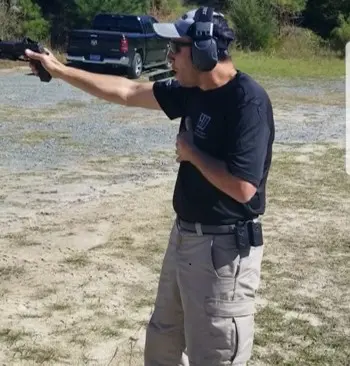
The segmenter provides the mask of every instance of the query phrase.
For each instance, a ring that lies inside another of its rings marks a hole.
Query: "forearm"
[[[202,174],[209,182],[223,192],[239,202],[245,203],[249,201],[255,192],[255,188],[248,183],[239,178],[233,176],[228,170],[225,162],[214,158],[197,149],[195,149],[192,156],[191,162]]]
[[[99,98],[115,103],[125,105],[127,104],[127,98],[130,90],[136,86],[135,82],[126,78],[112,75],[104,75],[87,72],[86,71],[70,67],[64,67],[60,74],[60,78],[71,85]]]

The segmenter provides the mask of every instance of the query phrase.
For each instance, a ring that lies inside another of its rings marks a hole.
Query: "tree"
[[[20,17],[22,21],[21,25],[22,31],[22,35],[29,37],[36,40],[42,40],[47,39],[50,30],[50,26],[49,22],[45,20],[42,16],[41,10],[40,6],[30,0],[18,0],[17,5],[19,9]]]
[[[234,26],[237,38],[237,42],[239,46],[253,50],[265,49],[269,47],[277,29],[277,22],[270,3],[268,0],[230,0],[230,6],[228,12]]]
[[[98,13],[106,12],[123,13],[133,14],[138,13],[147,13],[150,7],[150,0],[132,0],[134,1],[126,0],[75,0],[80,21],[86,25],[91,23],[93,17]]]
[[[305,9],[307,0],[271,0],[271,4],[274,9],[279,27],[279,31],[283,27],[292,23],[299,19],[303,10]]]
[[[339,26],[339,16],[343,15],[346,19],[350,14],[350,0],[308,0],[307,5],[304,12],[304,18],[303,25],[311,29],[324,38],[328,38],[331,32],[335,27]]]
[[[51,47],[57,48],[66,44],[68,34],[70,29],[74,28],[77,23],[77,7],[74,0],[49,0],[51,1],[43,0],[35,0],[37,4],[41,7],[43,15],[51,24],[51,30],[50,37]]]
[[[9,39],[16,38],[21,36],[21,28],[20,23],[18,17],[19,17],[18,10],[9,0],[0,0],[0,39]]]
[[[349,15],[347,19],[343,16],[345,15],[340,15],[339,18],[339,26],[335,27],[331,32],[330,36],[331,40],[331,45],[333,49],[340,52],[342,56],[345,56],[346,46],[347,42],[350,42],[350,17]]]

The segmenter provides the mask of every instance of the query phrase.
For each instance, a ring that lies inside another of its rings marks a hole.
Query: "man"
[[[259,286],[263,248],[262,229],[258,217],[264,214],[266,183],[271,162],[274,127],[273,113],[269,97],[263,88],[250,77],[234,67],[227,50],[234,37],[223,16],[206,7],[186,13],[173,24],[154,24],[157,35],[170,39],[169,59],[176,74],[176,80],[142,83],[115,76],[99,75],[67,67],[58,62],[53,56],[27,53],[29,57],[40,61],[50,74],[100,98],[124,105],[163,110],[170,119],[181,118],[180,129],[176,142],[177,161],[180,165],[173,198],[173,204],[176,215],[161,271],[154,312],[148,325],[145,348],[145,366],[171,366],[182,365],[201,366],[244,365],[251,357],[254,333],[255,294]]]

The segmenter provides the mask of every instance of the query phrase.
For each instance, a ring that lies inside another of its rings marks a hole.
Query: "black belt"
[[[178,218],[177,221],[180,227],[185,230],[192,232],[200,233],[205,234],[231,234],[235,232],[235,228],[236,226],[235,224],[229,225],[205,225],[198,223],[192,223],[184,221]]]
[[[177,217],[177,223],[179,227],[186,231],[196,233],[199,235],[222,235],[235,234],[237,243],[244,246],[248,245],[255,246],[259,246],[263,244],[262,226],[259,220],[257,219],[250,220],[237,222],[236,224],[226,225],[206,225],[198,223],[192,223],[184,221]]]

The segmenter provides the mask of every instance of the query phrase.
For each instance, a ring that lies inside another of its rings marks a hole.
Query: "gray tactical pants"
[[[263,246],[251,247],[247,256],[240,256],[234,242],[234,235],[200,235],[182,230],[175,221],[173,226],[160,277],[154,312],[147,327],[145,350],[145,366],[202,366],[245,365],[251,356],[254,334],[255,293],[259,286]]]

